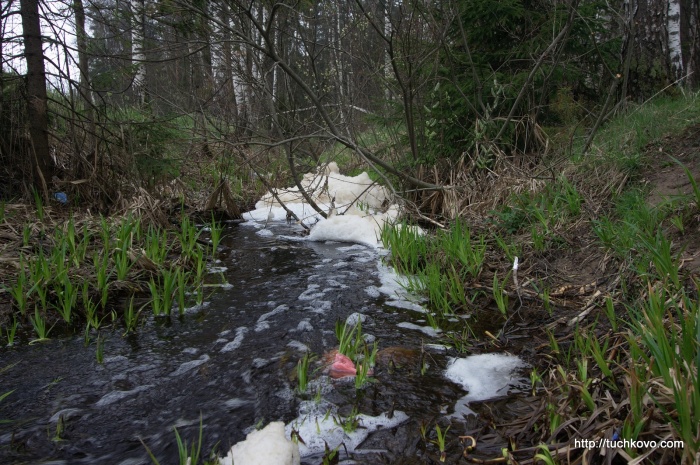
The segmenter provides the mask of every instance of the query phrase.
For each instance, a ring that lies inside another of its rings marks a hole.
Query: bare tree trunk
[[[681,44],[681,4],[680,0],[668,0],[667,13],[668,57],[670,64],[670,69],[671,75],[674,80],[678,80],[682,78],[684,74],[684,68]]]
[[[92,166],[97,167],[96,153],[94,136],[95,132],[95,123],[94,118],[92,93],[89,76],[89,59],[87,49],[88,36],[85,27],[85,12],[82,0],[74,0],[73,5],[73,9],[75,14],[76,34],[76,42],[78,54],[78,64],[80,76],[79,92],[83,105],[86,119],[89,127],[86,142],[88,158],[92,158]]]
[[[621,50],[620,59],[624,62],[623,73],[623,78],[621,86],[620,99],[623,105],[626,105],[626,99],[627,101],[631,58],[635,41],[636,27],[635,19],[638,9],[637,0],[626,0],[623,5],[624,9],[624,30],[623,49]]]
[[[148,102],[147,77],[145,47],[145,36],[146,14],[145,10],[146,0],[131,0],[130,7],[131,7],[132,60],[134,66],[136,70],[134,77],[133,84],[138,104],[144,107]]]
[[[688,74],[687,85],[692,88],[697,88],[700,83],[700,1],[696,0],[688,0],[681,3],[682,37],[682,43],[689,44],[684,48],[685,56],[684,62],[686,65],[686,73]]]
[[[48,136],[48,125],[46,79],[39,13],[39,0],[20,0],[20,12],[22,20],[24,45],[24,54],[27,65],[27,75],[26,79],[28,104],[29,128],[33,151],[32,169],[32,183],[37,190],[44,192],[44,196],[48,198],[48,188],[47,181],[51,181],[53,163],[50,156]]]
[[[347,101],[345,90],[344,68],[341,54],[343,49],[342,38],[341,15],[340,7],[342,2],[337,2],[334,6],[334,27],[335,43],[332,48],[338,91],[338,107],[341,126],[345,126],[348,122],[345,112]]]
[[[229,6],[227,2],[222,2],[223,20],[226,26],[222,31],[223,37],[222,51],[224,68],[223,72],[224,78],[224,83],[226,90],[224,97],[231,103],[226,105],[226,109],[231,109],[234,121],[237,121],[239,117],[238,110],[238,99],[236,94],[234,68],[233,55],[232,38],[230,30],[232,26],[231,22],[232,20]]]

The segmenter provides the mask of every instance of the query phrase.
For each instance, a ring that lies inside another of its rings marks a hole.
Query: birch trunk
[[[681,4],[680,0],[668,0],[667,19],[668,58],[670,63],[670,67],[671,77],[677,81],[681,79],[685,73],[683,61],[681,42]]]
[[[145,48],[145,27],[146,23],[145,0],[131,0],[130,6],[131,10],[132,58],[132,62],[135,69],[133,84],[135,96],[139,105],[144,106],[148,101],[146,61]]]

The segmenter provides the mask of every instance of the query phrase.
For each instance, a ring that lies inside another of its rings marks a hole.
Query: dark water
[[[422,325],[419,313],[387,305],[388,296],[379,292],[378,253],[360,245],[311,243],[277,237],[261,237],[252,226],[231,226],[219,259],[226,271],[210,277],[213,283],[225,281],[231,286],[214,291],[204,309],[190,311],[183,320],[173,318],[169,325],[154,322],[152,318],[134,334],[124,336],[117,330],[106,333],[103,364],[97,363],[94,344],[86,349],[82,336],[56,339],[40,344],[0,348],[0,393],[15,391],[0,403],[0,420],[11,420],[0,425],[0,463],[131,464],[150,463],[144,443],[163,464],[178,463],[173,426],[188,440],[196,438],[200,420],[204,426],[204,451],[215,446],[222,455],[253,426],[279,420],[287,423],[296,417],[300,398],[295,392],[295,365],[306,349],[318,355],[338,345],[333,330],[335,323],[356,311],[368,315],[362,331],[374,335],[381,348],[393,346],[420,348],[423,342],[437,342],[416,329],[398,328],[397,323],[408,321]],[[439,350],[408,350],[405,362],[376,373],[376,381],[358,394],[351,384],[337,384],[326,397],[347,415],[353,407],[369,416],[400,409],[411,417],[404,427],[371,435],[366,448],[385,452],[357,454],[355,463],[393,463],[401,456],[408,463],[424,463],[417,438],[419,421],[433,421],[465,392],[442,376],[446,355]]]

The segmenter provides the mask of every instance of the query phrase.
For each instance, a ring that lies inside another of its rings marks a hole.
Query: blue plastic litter
[[[58,192],[54,194],[54,198],[60,203],[64,205],[65,205],[68,203],[68,199],[66,194],[63,192]]]

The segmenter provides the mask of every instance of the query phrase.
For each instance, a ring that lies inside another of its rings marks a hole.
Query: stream
[[[264,230],[237,223],[227,228],[215,269],[209,276],[211,294],[203,307],[190,309],[182,320],[174,316],[167,324],[149,316],[136,332],[125,336],[118,330],[101,332],[105,335],[103,364],[97,361],[94,342],[86,349],[83,336],[58,337],[45,343],[0,348],[0,394],[14,390],[0,404],[0,463],[85,464],[151,464],[146,446],[162,464],[177,463],[178,453],[173,426],[188,443],[196,438],[202,421],[205,454],[213,448],[222,456],[256,426],[279,420],[288,425],[314,402],[339,419],[355,412],[371,417],[393,418],[390,428],[365,428],[355,449],[342,463],[430,463],[419,434],[421,422],[435,422],[438,417],[455,413],[465,431],[476,425],[473,415],[465,421],[461,414],[469,412],[464,387],[444,377],[449,356],[460,356],[440,345],[432,329],[426,326],[420,306],[408,300],[389,269],[381,265],[381,251],[360,244],[308,242],[295,235],[295,227],[278,222]],[[365,315],[361,332],[375,338],[381,350],[392,346],[393,360],[385,367],[378,366],[373,382],[358,392],[352,382],[330,380],[317,371],[312,374],[312,393],[297,395],[296,363],[308,351],[318,356],[338,346],[333,326],[355,312]],[[473,400],[505,395],[513,381],[509,375],[517,363],[497,376],[500,391]],[[323,451],[302,451],[302,464],[318,464]]]

